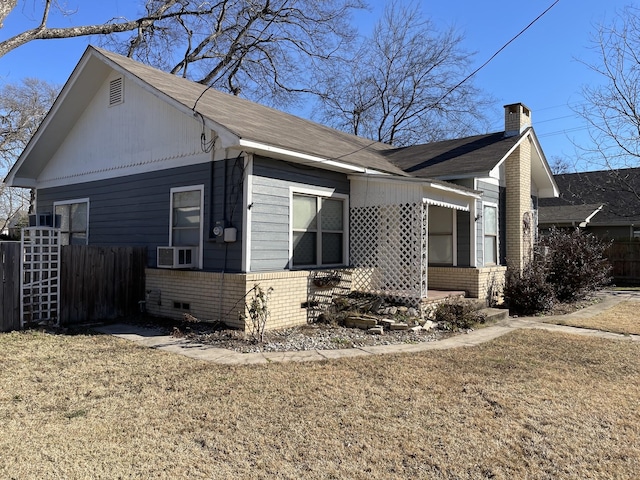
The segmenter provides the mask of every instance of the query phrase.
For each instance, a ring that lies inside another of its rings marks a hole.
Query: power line
[[[536,125],[543,124],[541,123],[546,123],[560,120],[568,118],[580,118],[580,115],[576,113],[572,113],[572,114],[560,116],[543,120],[542,121],[536,120]],[[537,109],[536,112],[538,111]]]
[[[586,126],[581,126],[568,128],[566,129],[549,132],[543,133],[541,133],[537,134],[538,138],[543,138],[547,137],[560,135],[575,132],[587,130],[589,129],[589,125],[584,125]]]
[[[552,4],[539,15],[517,34],[508,41],[480,66],[456,85],[447,91],[434,105],[438,104],[454,91],[466,82],[486,66],[509,45],[525,32],[549,11],[557,4],[558,4],[560,0],[555,0]]]
[[[486,61],[480,66],[452,88],[451,88],[435,102],[434,101],[433,106],[436,106],[449,95],[466,82],[487,65],[509,45],[525,32],[540,19],[557,4],[558,4],[560,0],[555,0],[551,5],[540,14],[523,29],[519,33],[514,36],[499,49]],[[370,146],[378,142],[372,141],[372,143],[351,152],[346,153],[337,157],[333,158],[333,160],[345,158]]]

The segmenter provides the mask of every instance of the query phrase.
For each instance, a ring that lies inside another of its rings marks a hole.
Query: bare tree
[[[55,86],[41,80],[33,79],[26,79],[18,84],[7,84],[0,88],[0,173],[3,178],[21,153],[45,116],[54,101],[59,89]],[[0,187],[0,232],[4,230],[17,215],[25,213],[30,203],[30,191],[24,189],[6,188],[3,183]]]
[[[56,0],[43,0],[42,21],[38,26],[0,42],[0,56],[32,40],[98,35],[111,49],[166,71],[224,90],[260,101],[282,103],[293,98],[292,93],[306,90],[305,82],[309,70],[315,68],[315,63],[330,60],[343,45],[353,40],[355,31],[349,22],[351,12],[364,7],[363,0],[220,0],[211,2],[198,0],[148,0],[144,2],[146,14],[133,20],[115,18],[103,24],[78,26],[63,28],[49,28],[47,24],[51,10],[57,6]],[[0,10],[0,24],[18,3],[3,1]]]
[[[482,110],[488,103],[470,81],[463,82],[469,70],[471,55],[461,49],[462,38],[452,27],[441,32],[422,13],[417,2],[404,5],[398,1],[392,1],[385,10],[383,16],[374,29],[370,38],[365,38],[351,57],[320,72],[318,82],[321,101],[316,114],[324,122],[341,129],[379,141],[400,146],[418,142],[427,142],[476,133],[481,123],[487,123]]]
[[[551,170],[554,175],[570,173],[575,170],[575,164],[573,164],[565,157],[557,156],[557,155],[550,158],[549,165]]]
[[[587,66],[601,77],[602,83],[583,87],[584,105],[578,113],[587,121],[592,145],[581,145],[587,156],[588,161],[595,167],[602,169],[613,169],[637,166],[640,156],[640,11],[637,7],[627,7],[620,11],[614,21],[607,25],[600,25],[593,39],[594,48],[598,53],[598,62]]]

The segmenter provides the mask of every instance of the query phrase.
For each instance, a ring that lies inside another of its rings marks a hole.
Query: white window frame
[[[198,269],[203,269],[203,249],[204,227],[204,213],[205,208],[204,203],[204,184],[196,185],[177,187],[170,188],[169,236],[169,246],[173,246],[173,204],[174,194],[177,193],[191,191],[200,191],[200,219],[199,234],[198,255]]]
[[[498,204],[493,202],[483,202],[482,209],[482,241],[483,265],[486,266],[500,265],[500,226],[499,211]],[[485,208],[487,207],[494,208],[495,210],[496,227],[495,242],[495,263],[487,264],[486,259],[486,248],[485,241],[487,237],[485,226]]]
[[[444,208],[452,211],[451,215],[452,227],[451,237],[452,245],[452,264],[447,264],[431,263],[429,254],[427,259],[429,266],[439,267],[437,266],[446,267],[457,267],[457,245],[458,241],[457,236],[457,209],[443,206],[442,205],[428,204],[429,208],[433,207]],[[428,237],[432,235],[435,236],[445,236],[445,234],[433,234],[428,230]],[[427,225],[430,217],[428,213],[427,218]],[[427,245],[427,250],[429,248]]]
[[[68,200],[54,202],[53,207],[53,215],[54,227],[55,224],[56,207],[66,205],[86,203],[87,207],[86,227],[85,240],[85,245],[88,245],[89,239],[89,233],[90,207],[90,200],[87,196],[87,198],[72,199]],[[65,232],[70,235],[71,235],[71,232]],[[64,233],[61,228],[61,234]],[[71,244],[70,240],[68,244]]]
[[[334,189],[318,187],[314,188],[294,187],[289,187],[289,269],[330,268],[349,265],[349,194],[336,193]],[[313,196],[317,198],[332,199],[337,199],[343,201],[343,262],[335,264],[322,264],[322,234],[321,229],[319,227],[316,245],[316,264],[312,265],[293,265],[293,198],[295,194],[302,195]]]

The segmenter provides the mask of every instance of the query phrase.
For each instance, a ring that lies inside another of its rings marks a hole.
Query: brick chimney
[[[525,138],[505,161],[506,199],[506,255],[508,264],[521,270],[531,257],[533,236],[535,227],[532,223],[531,176],[531,164],[532,146],[530,138]],[[529,109],[521,103],[505,105],[505,137],[518,135],[531,126],[531,114]]]
[[[531,112],[524,104],[520,103],[504,105],[505,113],[505,137],[509,137],[521,134],[526,128],[531,127]]]

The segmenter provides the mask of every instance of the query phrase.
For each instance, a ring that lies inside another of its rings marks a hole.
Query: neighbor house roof
[[[596,215],[600,212],[603,206],[602,204],[583,204],[579,205],[548,206],[543,208],[539,208],[538,224],[542,226],[550,225],[561,226],[579,226],[584,227],[593,220]]]
[[[628,168],[554,175],[556,182],[560,190],[560,194],[558,198],[541,199],[539,204],[541,217],[549,209],[555,210],[564,208],[567,212],[576,211],[573,207],[584,209],[594,205],[603,205],[602,209],[590,220],[589,225],[594,226],[602,226],[627,225],[640,223],[640,168]]]

